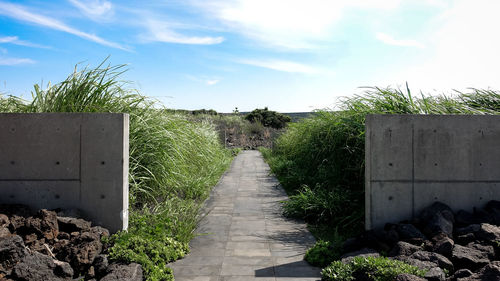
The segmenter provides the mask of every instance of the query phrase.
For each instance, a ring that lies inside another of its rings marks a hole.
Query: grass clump
[[[406,273],[422,277],[425,275],[426,271],[420,269],[416,267],[397,260],[393,260],[383,257],[355,257],[350,263],[345,264],[340,261],[336,261],[332,263],[327,267],[322,270],[322,280],[329,281],[344,281],[357,280],[392,281],[397,275]]]
[[[118,80],[120,76],[125,70],[125,65],[107,66],[103,63],[95,68],[77,69],[63,81],[54,85],[49,85],[44,89],[38,85],[34,86],[33,98],[32,102],[24,102],[14,98],[0,98],[0,111],[5,112],[99,112],[128,113],[130,117],[129,154],[130,221],[128,231],[113,235],[108,242],[110,258],[114,260],[140,263],[144,268],[147,280],[173,280],[172,271],[167,267],[167,263],[182,257],[189,251],[188,245],[197,223],[197,215],[202,203],[208,196],[211,187],[215,185],[219,178],[229,165],[232,158],[231,152],[223,147],[213,124],[206,120],[192,121],[182,114],[170,112],[154,101],[141,95],[129,87],[129,83]]]

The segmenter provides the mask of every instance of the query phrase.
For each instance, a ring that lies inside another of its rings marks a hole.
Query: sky
[[[114,65],[127,64],[128,71],[121,76],[142,94],[157,99],[170,109],[214,109],[220,112],[247,111],[263,107],[282,112],[299,112],[325,108],[334,108],[339,98],[361,93],[368,87],[404,87],[407,82],[412,92],[436,95],[464,91],[471,88],[500,90],[500,16],[500,0],[199,0],[118,1],[108,0],[32,0],[0,1],[0,94],[18,96],[30,100],[34,84],[45,86],[64,80],[76,67],[95,67],[109,56],[107,63]]]

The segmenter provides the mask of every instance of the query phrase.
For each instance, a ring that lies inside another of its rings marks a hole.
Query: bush
[[[316,242],[314,246],[307,251],[304,258],[308,263],[314,266],[323,268],[328,265],[335,260],[339,259],[341,250],[341,243],[336,243],[328,241],[324,241],[320,240],[321,241]]]
[[[280,129],[285,127],[287,123],[291,121],[291,118],[288,116],[274,111],[270,111],[266,106],[264,109],[256,109],[251,112],[245,116],[245,119],[253,123],[259,122],[266,127],[271,127],[276,129]]]
[[[393,260],[383,257],[356,257],[349,264],[345,264],[340,261],[335,261],[327,267],[322,270],[322,280],[343,281],[357,280],[358,278],[362,280],[385,281],[392,281],[397,275],[406,273],[422,277],[425,275],[426,271],[418,269],[419,268],[397,260]]]

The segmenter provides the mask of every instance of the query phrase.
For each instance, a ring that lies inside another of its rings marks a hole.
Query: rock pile
[[[141,266],[137,264],[127,264],[109,263],[101,238],[109,236],[109,230],[99,226],[91,226],[90,222],[78,218],[59,216],[57,212],[43,209],[33,213],[28,207],[20,205],[0,205],[0,281],[15,280],[29,281],[34,280],[54,281],[71,280],[99,280],[103,281],[118,280],[139,281],[143,279]]]
[[[415,276],[401,275],[395,280],[415,280],[480,281],[500,281],[500,201],[490,201],[483,210],[476,210],[472,213],[461,210],[456,213],[452,212],[451,208],[443,203],[437,202],[422,211],[416,219],[396,224],[386,224],[384,229],[373,230],[366,232],[355,238],[349,239],[344,243],[342,261],[348,262],[357,256],[378,256],[382,253],[388,257],[402,261],[428,271],[424,279]]]

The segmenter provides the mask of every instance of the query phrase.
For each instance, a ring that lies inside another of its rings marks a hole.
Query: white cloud
[[[500,26],[500,18],[496,15],[500,9],[500,2],[496,0],[486,0],[466,1],[455,1],[453,6],[443,14],[433,27],[436,31],[429,38],[429,42],[432,42],[432,51],[426,60],[419,64],[409,68],[397,76],[404,81],[409,81],[410,85],[429,90],[435,89],[439,91],[454,89],[464,89],[468,87],[485,88],[491,87],[500,89],[500,57],[498,53],[500,49],[500,37],[498,37],[498,26]]]
[[[74,28],[67,25],[59,20],[37,14],[30,12],[23,7],[19,5],[10,4],[8,3],[0,2],[0,14],[9,17],[22,21],[46,27],[68,33],[99,44],[106,46],[123,50],[129,51],[129,49],[125,47],[120,44],[109,41],[102,38],[93,34],[87,33]]]
[[[376,34],[376,38],[385,44],[397,46],[408,47],[425,48],[425,45],[415,40],[403,39],[396,39],[391,36],[380,32]]]
[[[113,8],[111,2],[103,0],[104,1],[98,0],[87,0],[83,2],[76,0],[67,0],[72,4],[79,9],[85,14],[91,18],[95,20],[109,20],[113,13]]]
[[[33,60],[28,58],[6,58],[0,57],[0,65],[7,66],[17,65],[24,64],[32,64],[37,63]]]
[[[30,41],[18,40],[20,39],[16,36],[6,36],[4,37],[0,37],[0,44],[4,43],[8,43],[17,45],[30,47],[39,48],[50,49],[51,47],[46,46],[33,43],[29,42]]]
[[[270,69],[280,71],[294,73],[313,74],[320,73],[319,69],[315,68],[311,66],[295,62],[290,61],[270,59],[266,60],[244,59],[236,60],[237,64],[238,63],[256,66]]]
[[[399,6],[400,0],[373,0],[369,1],[357,0],[353,1],[345,0],[332,1],[327,0],[202,0],[191,0],[191,4],[203,10],[208,14],[223,22],[229,29],[237,31],[245,36],[263,43],[267,46],[298,50],[305,49],[313,49],[332,39],[332,29],[341,19],[347,8],[366,9],[393,9]]]
[[[217,83],[221,81],[217,79],[208,79],[210,80],[206,80],[206,84],[210,86],[217,84]]]
[[[218,44],[223,42],[224,38],[220,36],[215,37],[209,36],[187,36],[179,33],[175,31],[171,28],[167,22],[158,21],[154,20],[148,20],[146,24],[148,31],[148,35],[144,35],[142,36],[145,41],[163,42],[168,43],[188,44],[207,45]]]

